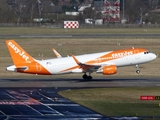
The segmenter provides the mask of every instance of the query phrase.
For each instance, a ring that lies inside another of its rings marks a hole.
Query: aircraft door
[[[134,50],[135,58],[136,59],[140,59],[140,57],[138,53],[140,52],[138,50]]]
[[[42,68],[40,64],[38,63],[36,63],[36,69],[38,72],[42,70]]]

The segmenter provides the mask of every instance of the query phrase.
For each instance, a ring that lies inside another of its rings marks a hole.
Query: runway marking
[[[59,112],[54,109],[52,109],[52,108],[48,106],[49,105],[41,102],[40,103],[48,108],[56,113],[56,114],[64,116],[63,115],[63,114]],[[51,98],[46,96],[37,91],[36,91],[38,94],[52,101],[52,102],[56,102]]]
[[[40,95],[54,102],[55,101],[51,98],[44,95],[39,92],[38,91],[39,95]]]
[[[47,105],[46,105],[42,103],[41,104],[45,106],[56,113],[58,115],[64,116],[65,115],[61,113],[54,109],[53,109]]]
[[[44,105],[55,106],[81,106],[78,104],[46,104]]]
[[[11,116],[5,114],[4,112],[0,110],[1,113],[7,117],[6,119],[7,119]]]
[[[5,92],[5,94],[14,99],[15,101],[16,99],[16,98]]]
[[[0,101],[0,105],[38,105],[40,104],[36,102],[24,101]]]
[[[32,109],[32,110],[37,112],[39,114],[43,116],[45,115],[41,113],[37,110],[28,105],[25,106],[27,106]]]

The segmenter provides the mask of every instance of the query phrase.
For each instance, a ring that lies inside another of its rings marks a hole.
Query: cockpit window
[[[151,52],[147,51],[145,52],[143,53],[146,54],[150,53]]]

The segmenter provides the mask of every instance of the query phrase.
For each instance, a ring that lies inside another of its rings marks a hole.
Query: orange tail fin
[[[7,46],[9,51],[12,58],[12,60],[15,66],[16,65],[23,63],[30,63],[35,60],[22,48],[13,40],[7,40],[6,43]]]

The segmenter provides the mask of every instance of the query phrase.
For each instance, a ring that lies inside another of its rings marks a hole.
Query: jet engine
[[[104,66],[102,69],[102,73],[105,75],[110,75],[118,73],[117,72],[117,67],[114,65],[110,65],[112,66]]]

